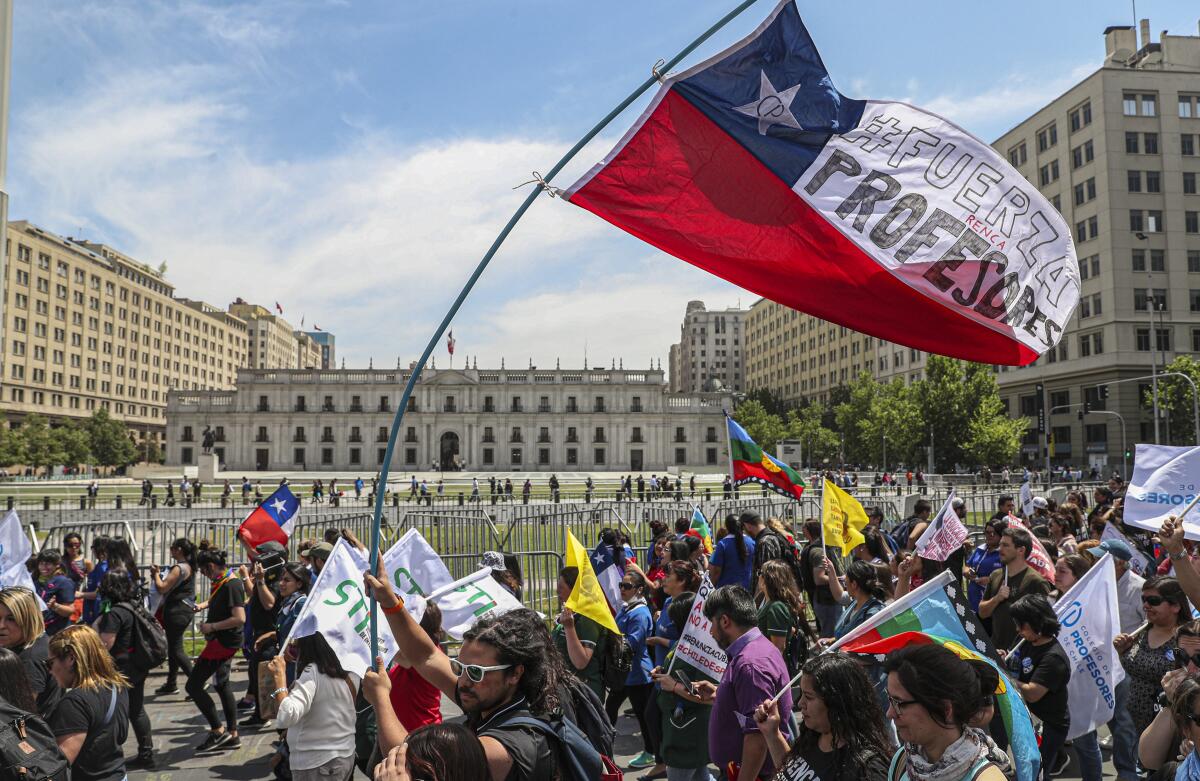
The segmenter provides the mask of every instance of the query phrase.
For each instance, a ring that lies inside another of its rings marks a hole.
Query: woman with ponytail
[[[724,526],[727,534],[718,541],[714,548],[709,569],[710,577],[716,587],[728,585],[740,585],[749,591],[754,560],[755,540],[744,532],[743,524],[737,515],[728,514]]]
[[[893,720],[901,746],[892,759],[887,781],[1007,781],[1003,769],[1007,759],[985,731],[968,725],[979,709],[982,698],[985,660],[962,660],[957,654],[939,645],[913,645],[891,652],[883,663],[887,676],[888,717]]]
[[[846,607],[834,630],[834,639],[839,639],[863,623],[882,609],[887,598],[887,592],[879,578],[879,571],[873,564],[860,560],[853,560],[847,568],[844,593],[849,596],[851,601]],[[836,578],[832,578],[829,583],[835,599],[839,598]]]

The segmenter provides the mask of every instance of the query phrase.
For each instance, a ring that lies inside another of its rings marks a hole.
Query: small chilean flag
[[[455,341],[452,330],[449,331],[447,342],[447,348],[450,355],[453,356],[456,342]]]
[[[879,338],[922,350],[992,364],[1028,364],[1060,341],[1079,299],[1080,283],[1072,232],[1056,208],[1001,153],[944,118],[902,102],[848,99],[835,88],[793,0],[783,0],[753,34],[708,60],[667,79],[640,118],[603,161],[565,191],[566,199],[667,253],[783,305]],[[936,46],[909,53],[926,58]]]
[[[274,541],[286,545],[294,526],[294,517],[300,506],[300,502],[286,485],[282,485],[259,506],[255,508],[239,527],[238,536],[252,549],[265,542]]]

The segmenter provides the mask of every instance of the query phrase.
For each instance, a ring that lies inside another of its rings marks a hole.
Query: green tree
[[[786,423],[786,438],[801,441],[803,459],[810,464],[821,464],[827,459],[835,463],[837,459],[840,443],[840,435],[822,424],[823,410],[813,403],[789,410]]]
[[[765,452],[774,454],[777,442],[785,436],[786,430],[783,422],[779,416],[772,414],[766,410],[762,403],[756,400],[746,400],[736,407],[733,417]]]
[[[109,467],[123,467],[138,461],[139,457],[138,449],[130,440],[130,434],[125,424],[112,418],[106,410],[102,408],[95,411],[84,425],[88,435],[89,449],[98,465]]]
[[[1008,464],[1015,461],[1029,421],[1023,417],[1009,418],[997,394],[982,397],[969,422],[967,436],[963,448],[969,464],[989,465]]]
[[[941,472],[952,471],[956,464],[970,465],[974,460],[965,450],[970,434],[970,426],[985,401],[992,408],[992,399],[999,400],[995,376],[989,365],[930,355],[927,360],[925,378],[911,386],[924,415],[922,443],[928,444],[930,430],[933,435],[935,468]]]
[[[164,454],[157,441],[152,440],[148,440],[145,444],[141,446],[141,456],[144,457],[146,463],[155,464],[161,464],[164,460]]]
[[[5,467],[25,463],[24,442],[19,429],[10,428],[7,422],[0,421],[0,466]]]
[[[1195,440],[1195,429],[1192,385],[1180,376],[1167,376],[1159,378],[1159,402],[1160,414],[1170,419],[1169,431],[1166,432],[1168,443],[1191,444]],[[1165,372],[1179,372],[1190,378],[1200,389],[1200,362],[1189,355],[1181,355],[1176,358],[1161,371]],[[1148,411],[1153,409],[1152,390],[1148,390],[1142,401],[1143,407]]]
[[[747,401],[755,401],[761,404],[765,411],[770,414],[783,418],[787,413],[789,406],[778,393],[766,388],[760,388],[750,392],[747,396]]]
[[[31,414],[23,422],[20,431],[24,446],[24,453],[27,464],[35,470],[42,467],[50,467],[65,463],[66,455],[62,449],[58,440],[54,437],[46,419],[36,414]]]
[[[75,466],[89,463],[91,459],[90,442],[88,432],[81,426],[73,422],[68,422],[51,430],[51,435],[55,448],[61,452],[64,465]]]
[[[859,424],[870,417],[880,386],[867,372],[863,372],[848,385],[841,401],[835,407],[834,414],[837,430],[845,436],[845,456],[847,461],[861,464],[881,462],[881,443],[879,439],[869,440],[864,436]]]

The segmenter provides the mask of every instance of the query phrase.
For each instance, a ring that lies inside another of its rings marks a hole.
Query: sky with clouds
[[[647,76],[655,60],[668,58],[736,4],[730,0],[567,2],[560,0],[443,0],[437,3],[387,0],[289,0],[162,2],[22,0],[15,8],[8,180],[11,219],[24,219],[57,233],[105,243],[154,266],[164,261],[179,294],[224,306],[238,296],[268,305],[279,300],[289,321],[334,331],[348,366],[406,364],[417,356],[469,273],[527,191],[512,188],[548,167]],[[962,2],[823,4],[801,1],[800,11],[839,89],[852,97],[904,99],[943,114],[990,141],[1090,72],[1103,60],[1103,27],[1132,22],[1131,6],[1122,0],[1011,1],[1000,6]],[[689,299],[702,299],[711,307],[748,306],[756,297],[638,242],[572,205],[542,197],[513,232],[455,319],[456,356],[478,356],[479,365],[581,365],[607,365],[614,357],[633,367],[665,359]],[[1159,32],[1198,34],[1194,3],[1141,0],[1137,11]],[[565,187],[603,156],[646,104],[643,98],[586,148],[554,183]],[[761,0],[684,62],[693,64],[750,32],[772,9],[772,0]]]

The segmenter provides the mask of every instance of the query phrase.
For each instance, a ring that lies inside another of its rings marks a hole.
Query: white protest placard
[[[1126,491],[1122,520],[1127,525],[1157,532],[1168,516],[1177,514],[1195,498],[1200,482],[1200,447],[1137,444],[1132,477]],[[1184,528],[1187,539],[1200,540],[1200,511],[1194,510],[1184,517]]]
[[[461,640],[466,631],[480,619],[497,615],[523,607],[522,603],[518,600],[492,577],[492,570],[485,567],[470,575],[446,585],[427,596],[426,601],[436,603],[442,613],[442,629],[456,640]]]
[[[715,589],[709,578],[706,574],[697,591],[685,626],[675,647],[672,663],[683,662],[700,671],[706,676],[718,681],[722,678],[727,662],[727,656],[718,646],[710,631],[711,623],[704,615],[703,608],[708,595]]]
[[[376,655],[370,652],[370,602],[363,590],[363,574],[370,568],[366,556],[344,539],[339,539],[312,588],[288,639],[296,639],[320,632],[341,662],[343,669],[361,676],[374,665],[374,655],[382,656],[385,661],[390,661],[397,651],[398,647],[385,616],[380,613],[377,618],[378,647]]]
[[[437,553],[416,529],[409,529],[383,556],[384,565],[394,589],[404,598],[407,611],[419,622],[423,616],[425,602],[423,598],[455,580]]]
[[[1115,568],[1111,554],[1105,554],[1054,606],[1061,625],[1058,640],[1066,652],[1072,669],[1068,689],[1070,728],[1067,738],[1072,739],[1092,731],[1112,720],[1115,707],[1115,687],[1126,677],[1112,641],[1119,632],[1119,616],[1116,592]]]
[[[1027,477],[1020,487],[1019,496],[1021,502],[1023,514],[1027,517],[1031,517],[1034,512],[1033,500],[1034,498],[1030,481]]]
[[[955,551],[960,549],[970,534],[959,518],[952,505],[956,493],[952,490],[936,517],[929,523],[915,545],[915,550],[918,556],[927,560],[944,561]]]

